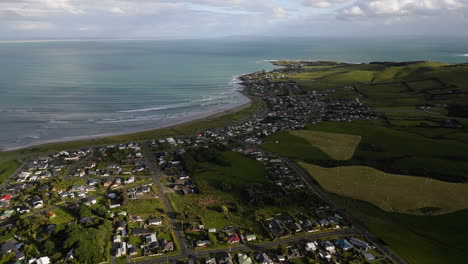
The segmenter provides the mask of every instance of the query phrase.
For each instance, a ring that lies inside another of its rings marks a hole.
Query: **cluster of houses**
[[[321,206],[314,210],[311,208],[310,212],[299,213],[293,217],[288,213],[284,213],[278,214],[274,217],[263,220],[264,227],[269,231],[273,238],[281,238],[300,233],[309,232],[314,232],[333,229],[347,228],[350,224],[342,217],[327,206]]]
[[[288,131],[303,128],[305,123],[317,123],[325,121],[349,122],[354,120],[371,119],[377,119],[376,115],[374,111],[365,105],[357,98],[334,98],[333,94],[337,92],[336,88],[317,91],[306,91],[300,88],[297,82],[293,80],[285,79],[285,76],[272,72],[267,72],[263,71],[244,75],[241,78],[250,95],[261,97],[266,104],[266,111],[255,119],[217,130],[222,134],[232,137],[238,137],[251,144],[259,144],[263,143],[262,138],[269,135],[282,131]]]
[[[199,228],[193,228],[187,231],[187,233],[195,232],[205,238],[199,240],[193,241],[194,248],[202,248],[214,245],[215,244],[228,244],[249,243],[254,243],[257,239],[256,234],[252,233],[241,234],[237,228],[233,227],[226,227],[222,229],[211,228],[207,229],[204,226],[200,225]]]
[[[22,250],[24,248],[25,244],[17,241],[17,240],[13,238],[6,241],[2,244],[0,246],[0,256],[6,256],[12,253],[15,257],[16,261],[11,263],[16,264],[24,263],[33,264],[50,264],[51,262],[50,258],[47,256],[45,256],[37,258],[26,259],[26,257]]]
[[[174,243],[165,239],[158,239],[156,228],[163,226],[163,219],[159,217],[151,217],[147,219],[144,219],[139,216],[123,214],[128,217],[128,220],[121,220],[115,223],[115,234],[112,240],[112,255],[116,257],[127,256],[150,256],[169,252],[174,250]],[[131,227],[136,225],[141,227]]]
[[[248,148],[234,148],[233,151],[241,153],[245,155],[262,163],[265,168],[267,173],[266,176],[268,179],[277,185],[289,190],[303,188],[304,184],[303,180],[282,160],[270,154],[258,149]]]
[[[139,143],[126,143],[128,144],[110,145],[96,149],[95,154],[90,161],[77,168],[73,175],[77,177],[100,177],[121,176],[144,175],[149,175],[149,170],[147,164],[141,151],[141,147]]]
[[[34,182],[38,180],[45,180],[49,179],[53,177],[63,176],[63,174],[70,165],[86,157],[91,151],[90,149],[82,149],[84,150],[72,151],[63,151],[53,154],[49,156],[40,157],[31,161],[26,164],[23,168],[16,176],[16,182]]]
[[[176,193],[181,195],[194,194],[198,193],[198,189],[182,165],[182,161],[180,159],[180,155],[184,154],[186,150],[182,148],[173,151],[165,152],[159,152],[155,154],[157,163],[158,166],[166,178],[170,183],[165,185]]]
[[[312,254],[320,258],[329,262],[334,261],[340,261],[342,253],[345,252],[356,251],[358,254],[357,260],[366,261],[371,261],[376,260],[376,256],[369,251],[375,248],[374,246],[360,238],[350,237],[352,238],[345,238],[332,241],[328,240],[319,242],[318,241],[314,241],[306,243],[304,250],[307,254]]]
[[[223,252],[217,254],[213,254],[198,261],[199,263],[214,264],[231,264],[235,263],[244,264],[251,264],[255,263],[262,264],[268,264],[289,263],[293,260],[299,258],[307,258],[318,263],[368,263],[381,258],[380,252],[373,251],[374,247],[362,238],[351,237],[332,240],[302,242],[298,244],[285,246],[285,250],[275,249],[270,249],[261,251],[257,250],[247,253],[242,252],[232,253]],[[192,259],[183,263],[191,264],[195,263]],[[346,258],[344,255],[345,252],[354,254],[346,254]]]

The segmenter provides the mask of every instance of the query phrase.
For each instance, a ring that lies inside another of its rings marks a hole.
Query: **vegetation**
[[[387,211],[420,213],[423,214],[440,214],[457,211],[468,208],[468,197],[465,195],[468,190],[468,184],[451,183],[419,177],[397,175],[385,173],[372,168],[361,166],[352,166],[329,168],[325,168],[315,165],[302,162],[299,164],[304,167],[314,179],[318,181],[320,185],[328,191],[344,196],[353,198],[369,202]]]
[[[162,213],[163,211],[163,207],[162,203],[160,199],[140,199],[136,200],[131,200],[129,201],[127,206],[128,210],[127,211],[129,214],[142,216],[144,215],[148,215],[158,213]]]
[[[378,236],[399,255],[412,264],[462,263],[466,261],[466,249],[468,245],[466,238],[468,234],[465,224],[468,219],[468,210],[464,210],[453,213],[436,216],[420,216],[397,213],[386,212],[368,203],[331,194],[329,195],[335,203],[365,225],[371,232]]]
[[[1,183],[7,179],[20,165],[20,164],[18,161],[14,160],[4,160],[0,159],[0,183]]]
[[[301,137],[305,139],[314,146],[318,147],[320,149],[332,158],[336,160],[347,160],[351,159],[355,151],[355,150],[361,139],[361,136],[342,134],[322,132],[321,131],[303,130],[297,130],[289,132],[293,135]]]

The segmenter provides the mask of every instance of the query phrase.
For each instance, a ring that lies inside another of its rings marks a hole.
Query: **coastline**
[[[239,112],[250,107],[252,103],[251,99],[247,97],[249,101],[243,104],[239,105],[229,109],[225,109],[218,111],[211,112],[189,117],[185,121],[184,119],[175,121],[170,124],[155,128],[138,130],[138,129],[133,131],[120,133],[110,133],[94,135],[81,136],[58,139],[47,140],[40,142],[39,140],[38,142],[20,146],[2,149],[0,153],[5,152],[24,150],[25,149],[35,147],[39,147],[51,144],[58,143],[65,143],[75,141],[89,140],[102,139],[109,137],[121,136],[134,134],[144,132],[155,132],[162,129],[170,129],[176,126],[194,123],[202,121],[208,121],[212,119],[220,117],[228,114],[235,113]]]
[[[4,148],[0,149],[0,154],[11,152],[26,150],[33,148],[45,147],[49,145],[64,143],[68,143],[94,140],[103,140],[115,137],[127,136],[130,137],[133,135],[137,136],[140,133],[156,133],[163,130],[169,130],[174,129],[179,126],[196,124],[198,123],[210,121],[224,116],[241,112],[248,109],[253,105],[253,101],[250,95],[247,94],[244,86],[240,79],[245,74],[234,77],[239,80],[239,85],[243,86],[242,90],[237,91],[246,98],[247,102],[238,105],[234,105],[230,108],[224,109],[218,109],[211,112],[201,113],[197,115],[187,117],[184,119],[178,120],[166,125],[159,127],[147,129],[138,129],[121,133],[111,133],[92,135],[81,136],[56,139],[46,140],[24,145]]]

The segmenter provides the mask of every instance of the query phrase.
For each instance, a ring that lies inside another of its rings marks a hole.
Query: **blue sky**
[[[98,38],[203,38],[233,36],[368,36],[391,35],[445,35],[468,36],[468,0],[0,0],[0,39]]]

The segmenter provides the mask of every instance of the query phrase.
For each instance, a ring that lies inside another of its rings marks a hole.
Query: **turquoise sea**
[[[283,59],[332,60],[352,62],[427,60],[446,62],[468,62],[468,39],[424,38],[389,38],[384,39],[356,38],[231,39],[215,40],[107,40],[28,42],[0,42],[0,148],[7,149],[53,141],[109,134],[117,134],[160,127],[201,117],[246,103],[247,99],[238,92],[240,87],[235,77],[246,72],[274,69],[267,60]]]

